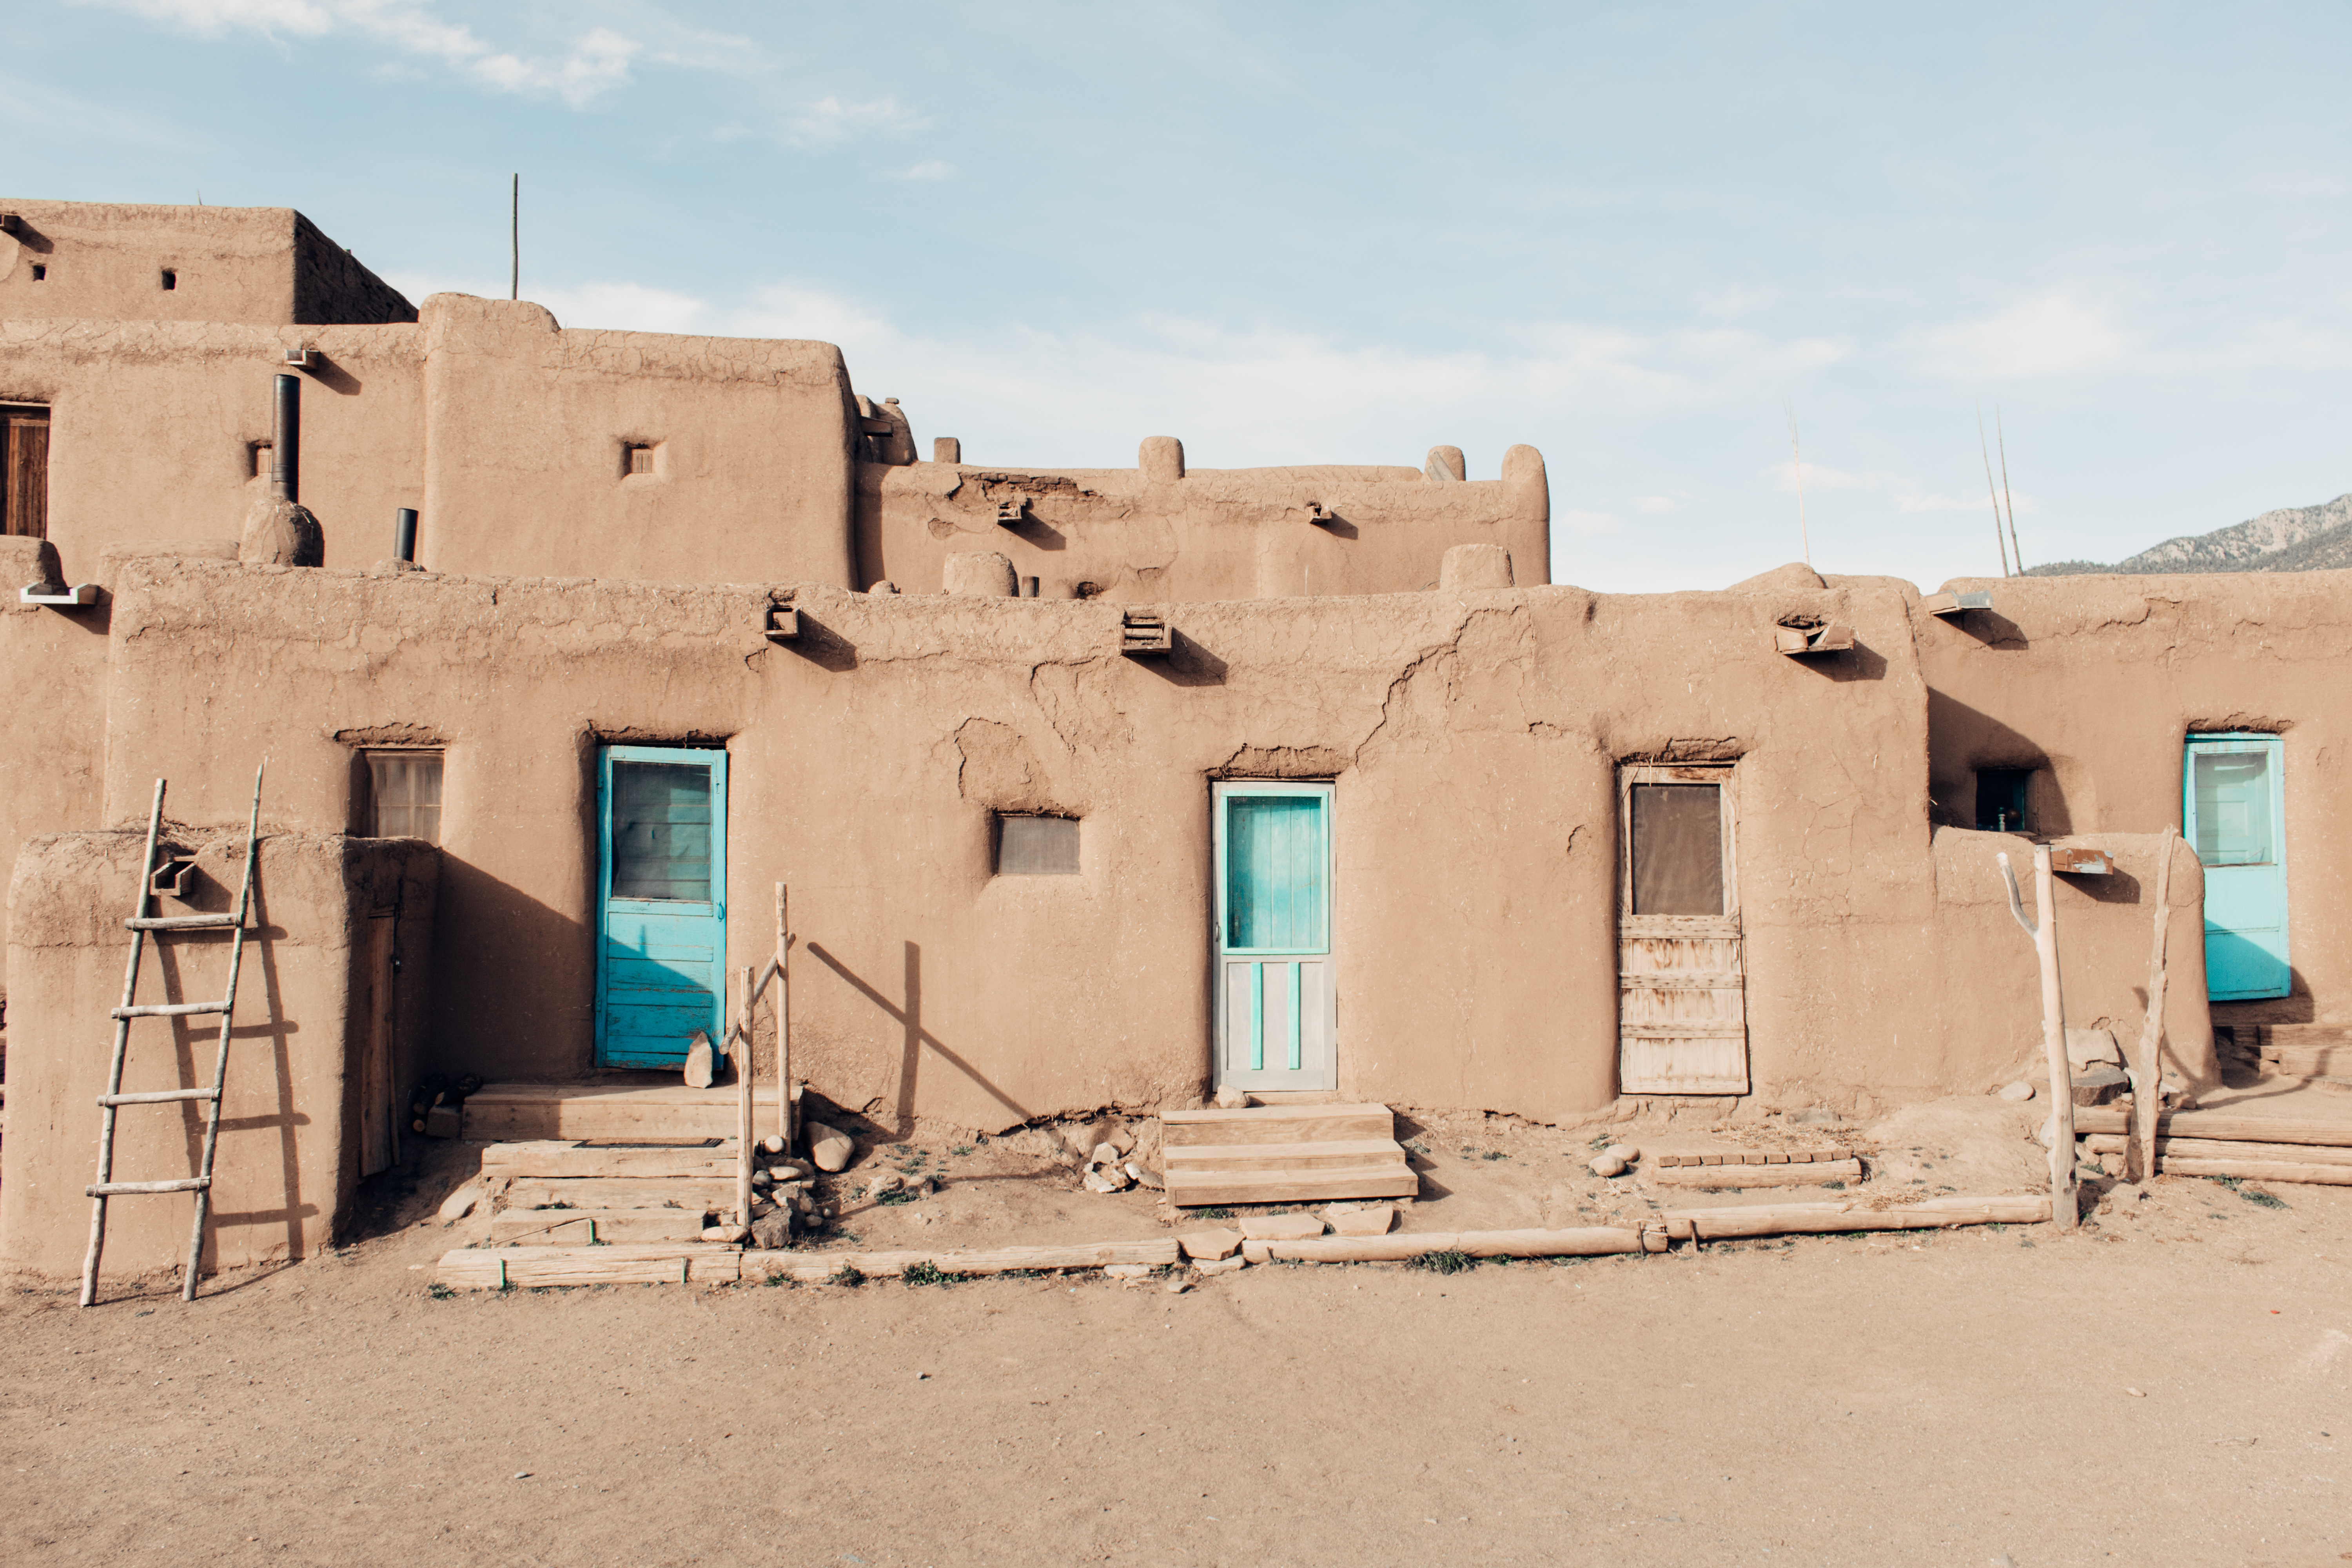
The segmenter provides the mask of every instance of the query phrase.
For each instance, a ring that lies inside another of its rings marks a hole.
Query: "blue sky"
[[[1180,435],[1194,466],[1419,461],[1432,444],[1458,444],[1480,478],[1517,441],[1543,450],[1553,485],[1555,580],[1615,591],[1718,586],[1800,554],[1789,426],[1802,432],[1806,518],[1818,568],[1939,581],[1998,571],[1976,419],[2000,416],[2026,559],[2105,558],[2352,489],[2352,8],[2338,5],[1421,6],[1384,5],[460,5],[452,0],[90,0],[11,11],[0,90],[10,195],[298,206],[415,299],[437,289],[506,292],[508,176],[523,175],[522,289],[571,325],[824,338],[843,345],[861,391],[902,398],[919,437],[961,436],[968,461],[1125,467],[1144,435]]]

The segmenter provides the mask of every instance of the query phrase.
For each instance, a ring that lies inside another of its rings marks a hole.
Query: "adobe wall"
[[[2284,737],[2290,957],[2294,994],[2284,1003],[2230,1005],[2282,1020],[2352,1021],[2352,572],[2289,574],[1971,579],[1950,586],[1992,594],[1993,609],[1969,613],[1955,626],[1921,615],[1917,638],[1931,694],[1932,787],[1941,820],[1958,821],[1972,808],[1973,769],[1990,766],[2042,767],[2032,803],[2039,831],[2140,834],[2181,825],[2182,742],[2190,731],[2269,731]]]
[[[417,313],[408,301],[293,209],[58,202],[0,197],[0,212],[17,215],[17,233],[0,235],[0,321],[58,319],[279,325],[414,321]],[[173,274],[172,289],[163,286],[166,268]]]
[[[436,852],[424,843],[271,833],[260,846],[253,931],[245,949],[218,1148],[206,1268],[309,1256],[327,1244],[358,1176],[354,1071],[367,1026],[366,928],[376,910],[394,911],[405,952],[429,952],[434,910]],[[144,847],[144,800],[138,828],[45,836],[23,847],[9,888],[9,1125],[0,1158],[0,1266],[58,1279],[79,1274],[84,1254],[103,1091],[113,1033],[106,1012],[119,1001],[131,937],[121,923],[131,911]],[[110,1201],[102,1272],[110,1279],[179,1268],[184,1258],[194,1198],[174,1194]],[[204,1110],[191,1103],[123,1108],[119,1114],[113,1180],[181,1179],[197,1169]],[[201,1017],[134,1022],[122,1087],[131,1092],[209,1084],[216,1048],[216,1021]],[[215,999],[225,990],[228,937],[212,932],[148,948],[140,982],[142,1002]],[[158,904],[165,914],[232,909],[242,860],[243,802],[236,828],[183,832],[180,844],[198,850],[203,882],[192,902]],[[421,1038],[429,965],[402,966],[396,1037]],[[166,815],[206,820],[175,777]]]
[[[1752,1068],[1764,1103],[1888,1103],[1995,1083],[2039,1037],[2035,995],[1947,965],[1946,879],[1927,831],[1927,694],[1911,649],[1911,589],[1882,579],[1821,581],[1791,569],[1734,593],[1610,597],[1568,587],[1186,605],[1169,659],[1121,658],[1116,605],[797,590],[804,630],[794,645],[762,638],[770,589],[373,574],[126,561],[115,606],[108,820],[134,815],[158,771],[192,810],[233,810],[254,754],[270,752],[272,814],[300,831],[339,830],[349,808],[350,747],[393,728],[446,744],[433,1065],[489,1077],[570,1078],[591,1068],[595,743],[722,741],[730,752],[731,959],[766,957],[772,883],[792,885],[795,1062],[835,1101],[986,1127],[1106,1104],[1183,1103],[1207,1079],[1210,781],[1220,776],[1335,777],[1341,1089],[1392,1103],[1505,1110],[1552,1121],[1606,1106],[1616,1093],[1615,767],[1622,758],[1738,758]],[[1081,876],[992,878],[990,813],[1044,808],[1083,816]],[[1850,621],[1860,646],[1829,659],[1790,659],[1771,651],[1777,618],[1802,611]],[[2084,921],[2116,922],[2126,986],[2143,972],[2147,928],[2136,905],[2098,906]],[[2084,1003],[2116,1013],[2112,988],[2105,958],[2084,967]],[[1974,907],[1988,941],[2011,968],[2032,955]]]
[[[1542,458],[1530,447],[1511,447],[1499,479],[1460,480],[1433,455],[1429,468],[1328,466],[1230,470],[1187,469],[1179,443],[1160,437],[1144,442],[1137,468],[1038,471],[962,463],[859,463],[857,469],[857,587],[888,579],[905,592],[939,592],[947,556],[962,552],[1000,552],[1014,562],[1016,576],[1038,576],[1043,598],[1072,598],[1085,583],[1111,602],[1167,603],[1383,594],[1434,587],[1444,550],[1459,543],[1496,543],[1511,552],[1519,586],[1549,583],[1549,492]],[[1001,503],[1026,503],[1019,521],[999,522]]]
[[[799,580],[846,584],[850,578],[851,453],[857,438],[846,370],[838,349],[827,343],[562,329],[541,306],[444,294],[425,301],[428,443],[418,560],[440,571],[692,582]],[[653,473],[627,474],[624,447],[634,442],[653,447]]]

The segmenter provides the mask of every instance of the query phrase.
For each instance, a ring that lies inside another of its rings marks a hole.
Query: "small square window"
[[[274,445],[270,440],[247,442],[247,479],[261,479],[268,474]]]
[[[367,754],[370,778],[370,836],[383,837],[414,837],[438,844],[442,799],[443,755],[438,751],[371,751]]]
[[[165,290],[176,290],[176,270],[170,268],[163,268],[161,273],[161,288]]]
[[[651,475],[656,472],[656,450],[653,443],[630,443],[625,445],[623,472],[625,476]]]
[[[43,264],[35,264],[31,269],[32,281],[42,281],[46,279],[47,268]]]
[[[1976,773],[1976,828],[1984,831],[2020,833],[2028,831],[2028,806],[2032,769],[1981,769]]]
[[[1000,815],[997,819],[997,876],[1076,875],[1079,873],[1079,819],[1059,816]]]

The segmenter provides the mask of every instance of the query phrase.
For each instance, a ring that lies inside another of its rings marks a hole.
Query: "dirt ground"
[[[429,1217],[469,1153],[447,1148],[432,1169],[379,1188],[371,1234],[328,1258],[212,1280],[192,1307],[159,1280],[79,1312],[69,1290],[16,1282],[0,1306],[0,1562],[924,1564],[1696,1563],[2342,1563],[2352,1550],[2352,1188],[2243,1187],[2169,1176],[2137,1190],[2097,1181],[2088,1224],[2070,1236],[2034,1226],[1715,1244],[1661,1256],[1486,1266],[1448,1277],[1395,1265],[1255,1267],[1176,1292],[1082,1276],[835,1287],[631,1287],[434,1296],[431,1262],[465,1235]],[[1481,1228],[1743,1200],[1580,1175],[1591,1134],[1436,1117],[1400,1128],[1429,1152],[1409,1229]],[[946,1193],[889,1209],[850,1205],[843,1224],[867,1247],[1166,1234],[1148,1196],[1095,1194],[1012,1150],[925,1151],[952,1173]],[[2034,1109],[1949,1101],[1866,1129],[1787,1130],[1877,1151],[1870,1190],[2000,1192],[2032,1184]],[[1630,1129],[1646,1150],[1784,1135],[1679,1126]]]

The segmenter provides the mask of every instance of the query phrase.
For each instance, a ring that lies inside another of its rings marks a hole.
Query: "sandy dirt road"
[[[2080,1235],[2040,1227],[1718,1245],[1699,1254],[1487,1267],[1447,1278],[1392,1266],[1256,1268],[1175,1294],[1083,1277],[840,1288],[625,1288],[433,1298],[425,1283],[446,1233],[415,1226],[297,1267],[220,1281],[192,1309],[159,1291],[80,1313],[66,1293],[14,1288],[0,1312],[0,1559],[11,1563],[988,1564],[1644,1563],[2341,1563],[2352,1542],[2352,1189],[2289,1188],[2274,1211],[2207,1181],[2165,1178],[2147,1199],[2112,1196]]]

